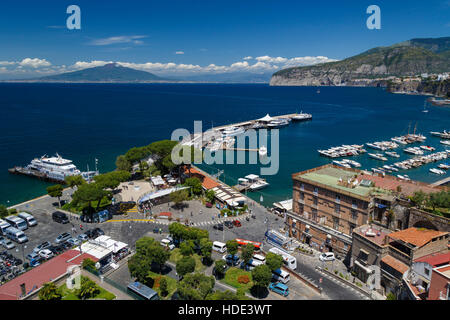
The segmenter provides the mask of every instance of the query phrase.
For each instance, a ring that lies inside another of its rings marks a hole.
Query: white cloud
[[[33,58],[26,58],[19,62],[18,64],[23,67],[30,67],[35,68],[46,67],[51,65],[52,64],[45,59]]]
[[[175,54],[180,55],[184,55],[184,52],[182,51],[176,51]]]
[[[144,35],[132,35],[130,36],[116,36],[94,40],[89,43],[91,45],[100,46],[104,46],[116,44],[130,43],[140,45],[138,44],[143,44],[143,41],[138,39],[142,39],[148,37]]]
[[[145,71],[152,72],[163,75],[178,75],[201,74],[219,74],[235,72],[260,73],[270,73],[285,68],[297,66],[304,66],[333,61],[338,61],[324,56],[311,56],[287,58],[283,57],[273,57],[265,55],[254,58],[250,57],[243,58],[243,61],[237,61],[228,65],[218,65],[213,63],[203,66],[195,64],[191,64],[168,62],[149,62],[139,63],[119,61],[114,62],[122,66]],[[20,61],[0,61],[0,73],[19,74],[28,74],[33,73],[40,74],[54,74],[101,66],[110,63],[115,61],[92,60],[93,61],[77,61],[73,64],[69,66],[63,65],[53,65],[45,59],[33,58],[26,58]],[[254,59],[256,62],[252,64],[248,61]]]

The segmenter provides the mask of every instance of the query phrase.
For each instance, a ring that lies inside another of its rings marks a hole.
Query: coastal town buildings
[[[356,169],[345,168],[330,164],[297,173],[292,175],[293,183],[293,204],[292,211],[286,213],[286,226],[290,236],[321,251],[332,251],[345,255],[349,254],[352,246],[352,238],[355,228],[371,223],[378,226],[383,226],[394,231],[408,228],[410,205],[408,197],[420,190],[426,193],[439,192],[440,188],[416,181],[405,181],[392,176],[380,176]]]

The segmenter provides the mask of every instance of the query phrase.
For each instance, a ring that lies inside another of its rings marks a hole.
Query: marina
[[[343,146],[333,147],[323,150],[317,150],[320,155],[332,158],[355,156],[362,154],[366,152],[363,145],[341,145]]]
[[[262,189],[268,186],[269,186],[269,184],[265,179],[261,178],[258,175],[252,174],[245,176],[245,178],[239,178],[238,180],[239,184],[233,187],[240,192],[250,191],[254,191]]]

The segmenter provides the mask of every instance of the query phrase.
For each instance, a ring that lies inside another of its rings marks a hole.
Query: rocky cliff
[[[391,46],[375,48],[353,57],[340,61],[304,67],[296,67],[281,70],[272,75],[270,84],[274,86],[356,86],[361,85],[365,86],[382,85],[384,80],[390,77],[412,76],[424,73],[441,73],[450,71],[450,37],[434,39],[414,39]]]

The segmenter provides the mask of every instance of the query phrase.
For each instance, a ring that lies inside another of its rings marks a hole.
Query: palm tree
[[[39,292],[39,299],[42,300],[61,300],[62,296],[61,292],[60,291],[56,285],[52,282],[48,282],[43,285]]]

